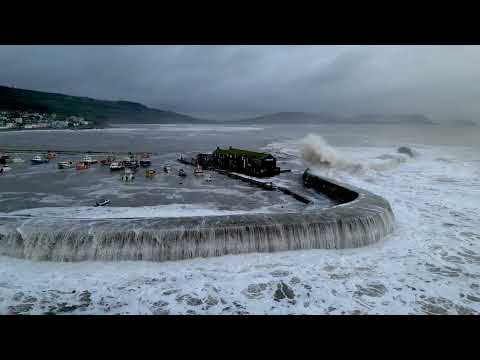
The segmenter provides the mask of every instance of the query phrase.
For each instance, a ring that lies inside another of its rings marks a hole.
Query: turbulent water
[[[413,130],[404,128],[370,127],[351,129],[347,127],[296,126],[258,129],[252,132],[249,127],[223,130],[212,140],[212,129],[204,131],[200,128],[150,132],[152,137],[194,138],[194,151],[212,147],[215,141],[241,146],[242,139],[249,147],[262,148],[274,152],[286,166],[300,170],[313,164],[318,173],[371,191],[386,198],[392,206],[398,224],[393,234],[379,243],[363,248],[347,250],[301,250],[267,254],[234,255],[215,258],[159,263],[139,261],[58,263],[30,261],[5,257],[0,258],[0,313],[151,313],[162,314],[171,313],[340,314],[344,313],[443,314],[475,314],[480,312],[480,156],[473,132],[427,127]],[[348,163],[315,163],[315,152],[321,150],[326,144],[336,155],[340,154]],[[305,138],[309,133],[323,136],[324,143],[312,146],[311,156],[305,156]],[[116,134],[116,138],[107,136],[106,144],[145,130],[114,129],[103,132]],[[0,142],[28,144],[28,134],[0,135]],[[396,152],[404,144],[417,152],[414,158]],[[34,139],[41,143],[43,138],[39,135]],[[284,178],[284,183],[291,183],[292,179]]]

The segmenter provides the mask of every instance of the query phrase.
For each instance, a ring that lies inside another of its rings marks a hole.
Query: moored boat
[[[75,168],[77,169],[75,170],[85,170],[90,168],[90,165],[88,163],[80,162],[78,163],[77,163]]]
[[[48,160],[52,160],[56,158],[56,153],[50,151],[49,150],[46,156],[46,157]]]
[[[149,154],[144,154],[140,160],[140,166],[144,167],[148,167],[151,166],[151,160]]]
[[[74,164],[73,161],[60,161],[58,164],[58,168],[61,169],[73,168]]]
[[[15,157],[12,159],[12,163],[24,163],[25,161],[25,160],[19,157]]]
[[[114,158],[109,156],[105,159],[103,159],[100,161],[101,165],[109,165],[114,161],[116,160]]]
[[[101,199],[97,201],[94,206],[96,207],[103,206],[104,206],[110,203],[110,200],[106,199]]]
[[[152,169],[150,169],[146,171],[146,177],[148,178],[152,178],[156,175],[156,171]]]
[[[197,176],[202,176],[204,175],[202,167],[199,165],[198,164],[195,170],[194,169],[194,174]]]
[[[121,162],[115,161],[111,163],[109,169],[110,167],[110,171],[116,171],[123,170],[125,167],[123,163],[124,162]]]
[[[12,168],[7,165],[3,165],[5,166],[0,167],[0,174],[3,174],[8,172],[12,170]]]
[[[90,164],[88,165],[94,164],[98,162],[99,161],[93,158],[89,155],[85,155],[82,159],[82,162],[85,164]]]
[[[41,155],[35,155],[31,160],[32,165],[48,163],[50,161],[47,159],[45,159],[40,156]]]

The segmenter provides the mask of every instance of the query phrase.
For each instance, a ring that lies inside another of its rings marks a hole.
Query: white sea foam
[[[130,218],[153,218],[176,217],[183,217],[187,216],[192,217],[221,215],[244,214],[253,212],[252,211],[230,210],[222,210],[215,207],[215,204],[173,204],[154,206],[132,207],[112,207],[108,206],[102,207],[90,207],[86,206],[76,207],[48,207],[25,209],[2,214],[4,216],[29,216],[49,218],[65,218],[88,219]],[[255,209],[255,212],[269,212],[268,207]]]
[[[398,165],[379,170],[367,166],[355,173],[346,168],[319,166],[317,171],[383,196],[390,202],[397,220],[397,230],[383,242],[364,248],[334,251],[330,250],[310,250],[263,254],[233,255],[224,257],[160,263],[138,261],[61,263],[41,262],[0,257],[0,313],[16,312],[15,306],[29,304],[27,313],[39,314],[60,303],[80,305],[80,292],[87,290],[91,293],[91,302],[83,312],[81,308],[73,309],[74,314],[145,314],[160,313],[235,314],[241,312],[260,314],[345,314],[358,313],[381,314],[480,314],[480,160],[478,152],[471,148],[424,146],[416,144],[414,148],[422,155],[414,159],[399,160]],[[359,163],[391,160],[381,155],[396,153],[396,147],[343,147],[342,152],[347,158]],[[297,162],[302,150],[298,140],[268,145],[275,152],[289,152]],[[281,281],[294,291],[294,299],[273,299]],[[30,296],[36,297],[36,301],[24,301]],[[446,176],[453,181],[437,181]]]

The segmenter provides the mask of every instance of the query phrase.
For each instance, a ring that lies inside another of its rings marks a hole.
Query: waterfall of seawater
[[[0,254],[9,256],[41,260],[65,261],[100,260],[148,260],[155,261],[178,260],[199,257],[207,257],[254,252],[270,252],[301,249],[339,249],[365,246],[376,242],[394,230],[394,218],[390,206],[383,198],[364,192],[357,192],[330,181],[306,173],[309,186],[332,197],[336,197],[347,203],[327,209],[311,210],[298,213],[241,215],[167,219],[117,220],[88,221],[66,219],[64,224],[48,224],[49,220],[35,219],[23,220],[22,225],[18,226],[19,219],[11,220],[0,227]]]

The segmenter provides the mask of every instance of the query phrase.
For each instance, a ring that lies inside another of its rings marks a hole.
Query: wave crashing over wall
[[[138,260],[165,261],[256,252],[271,252],[301,249],[339,249],[365,246],[377,242],[394,230],[394,217],[388,202],[379,196],[311,174],[307,168],[303,176],[305,185],[323,193],[343,204],[325,209],[311,209],[296,213],[236,215],[199,217],[135,219],[108,219],[96,220],[74,219],[51,220],[38,217],[26,218],[0,218],[0,255],[39,260],[63,261],[104,260]]]

